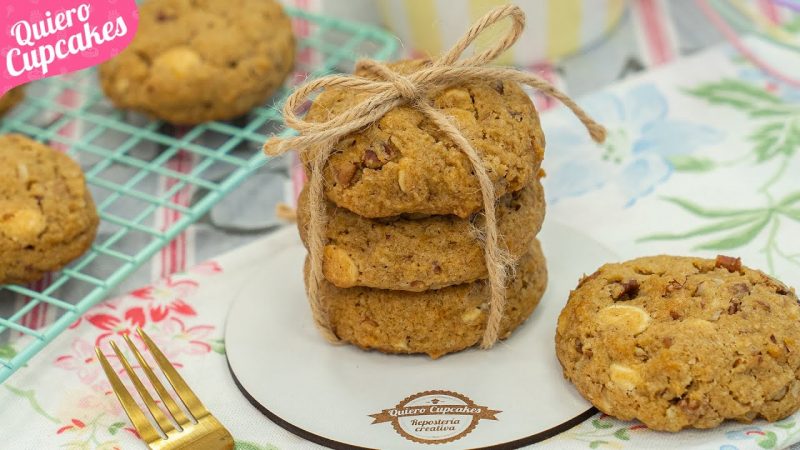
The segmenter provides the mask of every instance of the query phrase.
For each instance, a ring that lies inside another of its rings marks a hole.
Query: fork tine
[[[149,443],[157,440],[161,438],[159,434],[153,427],[150,422],[139,407],[118,376],[111,366],[99,347],[96,347],[95,350],[102,367],[111,385],[113,390],[130,420],[142,439]]]
[[[144,341],[147,347],[177,394],[194,418],[198,420],[210,414],[197,397],[163,354],[160,350],[150,338],[140,327],[137,327],[137,332]]]
[[[161,429],[165,434],[174,430],[174,426],[158,406],[139,378],[123,355],[114,341],[110,341],[110,345],[119,358],[123,365],[124,369],[133,383],[135,388],[144,402],[146,406]]]
[[[136,347],[128,334],[123,336],[128,346],[134,354],[149,380],[155,389],[160,398],[171,414],[176,420],[184,429],[190,422],[183,412],[167,391],[162,383],[154,373],[151,367],[140,352]]]

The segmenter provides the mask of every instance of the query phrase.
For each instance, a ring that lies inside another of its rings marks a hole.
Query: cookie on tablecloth
[[[94,239],[99,220],[92,197],[86,186],[83,173],[77,163],[64,154],[21,135],[10,134],[0,136],[0,284],[23,283],[38,280],[47,272],[58,270],[84,253],[91,245]]]
[[[447,353],[459,351],[477,344],[483,335],[486,325],[490,292],[487,282],[481,281],[421,292],[394,291],[360,287],[344,289],[338,288],[326,281],[321,281],[321,300],[329,312],[332,331],[341,339],[364,349],[374,349],[388,353],[424,353],[435,359]],[[507,301],[499,335],[501,339],[505,339],[528,318],[540,301],[547,283],[547,272],[545,260],[538,241],[534,240],[530,247],[530,251],[519,260],[516,270],[516,275],[508,281],[506,295]]]
[[[0,116],[2,116],[11,109],[19,103],[24,99],[24,89],[21,85],[17,87],[13,88],[8,91],[0,97]]]
[[[323,255],[323,273],[328,281],[340,288],[359,286],[396,290],[421,291],[465,283],[487,278],[484,249],[479,230],[484,228],[483,214],[475,214],[466,220],[456,216],[400,217],[384,219],[365,219],[343,208],[338,208],[329,202],[327,209],[328,219],[325,230],[327,241]],[[545,200],[541,183],[536,179],[518,192],[507,194],[498,200],[496,209],[501,248],[515,261],[528,251],[531,242],[540,230],[545,214]],[[302,239],[306,242],[308,221],[307,192],[304,188],[300,197],[298,211],[298,226]]]
[[[605,265],[592,275],[584,278],[573,292],[559,318],[556,339],[556,350],[566,378],[573,382],[581,394],[603,412],[623,420],[637,419],[654,430],[676,431],[687,427],[706,428],[718,426],[725,418],[748,422],[760,417],[773,421],[789,416],[800,407],[800,308],[795,291],[761,272],[742,266],[740,259],[720,256],[716,260],[673,256],[656,256]]]
[[[449,137],[415,108],[404,104],[389,111],[375,125],[351,134],[338,142],[324,169],[326,197],[337,205],[366,218],[390,217],[408,213],[435,215],[453,214],[465,218],[483,208],[481,189],[468,159]],[[537,113],[530,99],[517,83],[470,81],[441,91],[435,96],[432,103],[455,121],[457,126],[481,157],[498,197],[520,190],[536,177],[544,154],[544,140]],[[343,89],[331,89],[322,93],[314,102],[305,120],[322,122],[356,105],[370,95]],[[430,62],[408,61],[388,65],[402,74]],[[355,75],[370,77],[364,69],[357,69]]]
[[[207,121],[233,119],[266,102],[282,83],[293,67],[295,48],[290,20],[278,2],[271,0],[197,0],[148,0],[140,6],[138,31],[132,43],[120,54],[100,66],[99,75],[103,90],[117,107],[139,111],[175,124],[195,124]]]

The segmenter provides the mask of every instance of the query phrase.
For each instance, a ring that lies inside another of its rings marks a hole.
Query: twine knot
[[[312,80],[296,89],[287,99],[283,112],[286,124],[300,133],[297,137],[272,137],[264,145],[264,152],[270,155],[280,155],[292,149],[313,155],[309,183],[309,224],[307,237],[309,252],[309,270],[306,288],[315,324],[330,342],[340,342],[331,327],[327,308],[320,298],[320,284],[323,280],[322,263],[326,219],[322,171],[337,142],[349,134],[374,124],[395,107],[408,104],[417,109],[449,138],[470,161],[481,189],[485,219],[485,226],[483,242],[490,290],[489,312],[481,346],[489,349],[497,341],[504,312],[506,278],[513,261],[500,249],[495,208],[496,197],[493,183],[488,174],[481,156],[459,130],[456,124],[427,100],[436,91],[457,84],[475,80],[492,81],[510,81],[528,85],[560,101],[578,117],[595,141],[602,142],[605,138],[605,129],[593,120],[569,97],[541,78],[512,68],[487,66],[518,40],[525,26],[525,16],[521,9],[513,4],[495,8],[482,18],[447,52],[438,59],[407,74],[399,74],[381,63],[371,60],[360,60],[356,68],[365,70],[377,79],[348,75],[332,75]],[[370,98],[322,123],[307,122],[296,115],[315,91],[329,88],[337,88],[370,93]],[[512,19],[511,29],[486,50],[461,60],[462,54],[484,30],[507,17]]]

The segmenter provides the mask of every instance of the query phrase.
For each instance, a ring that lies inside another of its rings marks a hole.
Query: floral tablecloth
[[[576,121],[560,109],[543,116],[548,143],[546,188],[549,204],[548,217],[571,223],[624,257],[660,253],[712,255],[721,253],[741,256],[747,265],[765,270],[796,286],[800,281],[800,93],[763,77],[727,47],[717,47],[584,98],[581,103],[609,129],[609,140],[600,148],[591,144]],[[257,242],[94,307],[0,388],[0,447],[12,449],[84,449],[144,448],[110,390],[92,349],[97,344],[108,350],[108,341],[140,325],[152,336],[216,416],[232,430],[239,450],[317,448],[280,428],[258,413],[239,393],[229,375],[224,356],[223,326],[234,288],[242,283],[259,260],[267,257]],[[800,440],[800,414],[775,423],[729,424],[707,432],[655,433],[636,423],[625,423],[600,415],[538,446],[545,448],[694,448],[727,450],[786,447]],[[14,346],[5,346],[0,353],[14,353]]]

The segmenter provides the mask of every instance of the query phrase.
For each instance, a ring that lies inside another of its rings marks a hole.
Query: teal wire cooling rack
[[[296,68],[285,87],[264,106],[254,110],[245,117],[232,122],[212,122],[189,128],[179,129],[130,113],[115,110],[99,90],[94,69],[38,81],[27,85],[27,99],[9,115],[0,120],[0,133],[17,132],[65,150],[81,164],[101,216],[100,232],[90,251],[57,274],[51,274],[49,283],[0,286],[0,384],[21,367],[92,306],[105,298],[110,291],[205,213],[224,196],[268,160],[259,149],[269,135],[290,133],[283,125],[279,111],[290,88],[306,78],[350,70],[358,57],[386,59],[394,55],[399,45],[394,38],[380,29],[286,8],[299,32],[307,37],[298,37]],[[42,327],[31,326],[29,318],[44,304],[54,319]],[[180,156],[193,158],[194,164],[189,172],[175,169],[168,162]],[[168,226],[155,226],[155,215],[166,210],[178,217]],[[176,202],[176,194],[188,190],[193,191],[192,203]],[[165,180],[168,187],[160,192],[152,187]]]

